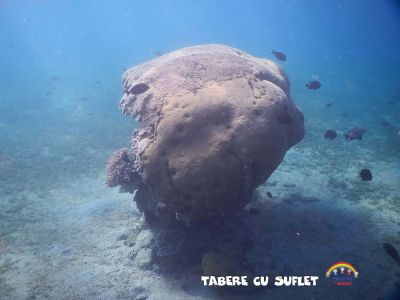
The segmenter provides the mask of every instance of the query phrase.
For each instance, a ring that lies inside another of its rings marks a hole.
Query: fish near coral
[[[392,259],[396,261],[399,265],[400,267],[400,256],[398,252],[394,247],[394,246],[389,243],[384,242],[382,245],[385,251]]]
[[[141,94],[145,92],[149,89],[149,86],[147,84],[143,83],[140,83],[135,85],[128,90],[127,91],[128,94],[135,94],[133,95]]]
[[[337,136],[337,134],[335,130],[327,130],[324,135],[324,138],[332,140],[336,138]]]
[[[277,59],[282,61],[286,61],[286,55],[282,52],[277,51],[273,50],[272,51],[272,52]]]
[[[366,131],[365,129],[356,127],[350,130],[344,135],[346,139],[351,141],[356,139],[361,140]]]
[[[309,89],[315,90],[320,88],[321,87],[321,83],[319,81],[313,80],[315,81],[311,81],[305,84],[305,86]]]
[[[371,181],[372,179],[372,172],[368,169],[362,169],[359,173],[360,178],[364,181]]]

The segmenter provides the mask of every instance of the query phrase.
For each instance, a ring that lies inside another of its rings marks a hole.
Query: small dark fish
[[[346,112],[343,112],[339,115],[342,117],[348,117],[349,115],[350,114]]]
[[[362,128],[358,128],[356,127],[350,130],[344,135],[346,139],[351,141],[352,140],[358,139],[361,140],[363,136],[364,135],[366,130]]]
[[[162,56],[162,53],[160,51],[156,50],[155,52],[154,50],[154,54],[157,58],[158,57]]]
[[[389,105],[394,105],[394,102],[392,101],[387,101],[385,102]]]
[[[389,243],[383,243],[382,245],[387,254],[394,260],[397,261],[400,267],[400,257],[398,252],[394,247],[394,246]]]
[[[384,120],[379,123],[383,126],[388,126],[391,124],[387,121]]]
[[[284,53],[277,51],[272,50],[272,52],[276,58],[282,61],[286,61],[286,55]]]
[[[14,48],[14,44],[9,44],[8,43],[7,48],[12,49],[10,48]]]
[[[86,97],[81,97],[79,100],[79,101],[84,102],[88,100]]]
[[[285,124],[291,123],[292,121],[292,119],[289,114],[285,113],[279,113],[277,117],[277,119],[280,123]]]
[[[140,83],[135,85],[129,89],[128,94],[135,94],[133,95],[141,94],[145,92],[149,89],[149,86],[147,84],[143,83]]]
[[[326,108],[329,108],[333,106],[333,103],[331,102],[327,103],[324,105]]]
[[[49,79],[53,81],[58,81],[58,77],[57,76],[53,76]]]
[[[335,130],[327,130],[324,135],[324,138],[332,140],[336,138],[337,136],[337,134]]]
[[[359,173],[360,178],[364,181],[371,181],[372,179],[372,172],[368,169],[362,169]]]
[[[315,90],[320,88],[321,87],[321,83],[319,81],[313,80],[315,81],[311,81],[305,84],[305,86],[309,89]]]
[[[52,91],[48,91],[46,94],[46,96],[52,96],[53,92]]]
[[[259,209],[255,208],[250,208],[249,211],[250,214],[255,215],[260,215],[261,213]]]
[[[269,198],[272,198],[272,194],[269,192],[266,193]]]

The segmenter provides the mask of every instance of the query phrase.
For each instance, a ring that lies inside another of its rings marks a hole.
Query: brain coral
[[[160,207],[173,214],[179,219],[190,221],[227,213],[241,208],[249,202],[254,189],[268,178],[281,162],[287,150],[304,137],[304,116],[290,98],[288,77],[278,65],[268,60],[252,56],[240,50],[222,45],[200,45],[175,51],[129,69],[123,75],[124,94],[119,105],[124,114],[135,118],[143,125],[134,132],[129,153],[125,149],[116,153],[110,160],[107,169],[109,186],[121,185],[125,191],[137,190],[135,199],[140,209],[146,212],[156,211]]]

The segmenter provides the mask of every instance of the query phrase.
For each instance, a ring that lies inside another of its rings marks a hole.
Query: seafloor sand
[[[130,195],[118,193],[103,186],[104,176],[100,175],[67,182],[62,186],[44,191],[31,192],[24,190],[4,196],[1,205],[2,226],[0,272],[0,297],[4,299],[113,299],[215,299],[218,294],[200,286],[200,262],[189,264],[184,268],[162,272],[146,253],[138,258],[137,252],[146,247],[146,242],[137,241],[137,235],[147,236],[149,229],[140,229],[140,215],[134,207]],[[236,216],[251,230],[248,234],[255,244],[260,254],[270,261],[271,269],[261,270],[266,274],[315,274],[320,276],[319,286],[312,288],[271,288],[254,295],[238,296],[239,299],[245,297],[276,299],[288,298],[305,299],[373,299],[386,285],[390,285],[399,275],[399,269],[386,254],[381,245],[382,241],[398,241],[399,215],[399,193],[395,194],[395,187],[378,179],[372,182],[360,182],[355,176],[357,167],[349,167],[344,178],[324,174],[325,161],[314,160],[315,153],[307,149],[294,149],[288,155],[284,163],[264,187],[260,187],[260,192],[270,191],[274,197],[270,200],[261,195],[251,204],[263,211],[259,217],[244,212]],[[353,288],[336,288],[322,275],[330,265],[339,260],[350,261],[361,273]],[[396,171],[391,165],[381,166],[377,175],[387,176]],[[134,241],[130,246],[126,239]],[[128,236],[119,240],[124,233]]]

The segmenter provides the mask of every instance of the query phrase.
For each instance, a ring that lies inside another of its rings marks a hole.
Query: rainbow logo
[[[356,270],[352,264],[345,262],[339,262],[334,264],[327,270],[326,275],[327,279],[328,278],[331,276],[332,272],[334,276],[340,275],[351,276],[353,273],[354,278],[357,278],[359,273]]]

